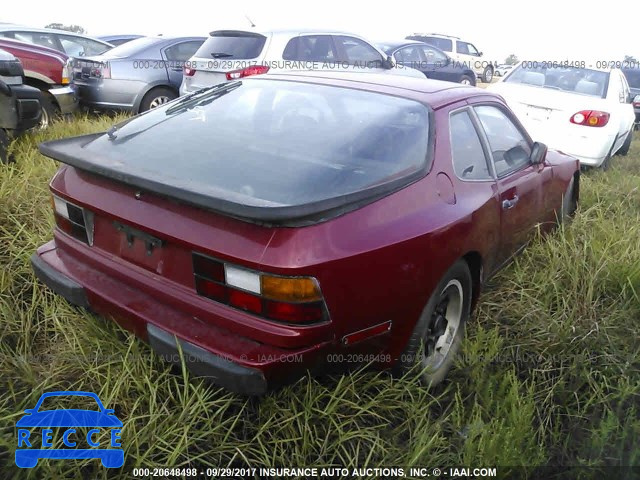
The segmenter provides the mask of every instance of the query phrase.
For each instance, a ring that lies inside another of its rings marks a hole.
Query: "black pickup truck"
[[[41,95],[40,90],[23,84],[24,78],[24,72],[21,63],[12,54],[0,49],[0,163],[5,163],[9,161],[8,148],[10,140],[38,124],[41,116]]]

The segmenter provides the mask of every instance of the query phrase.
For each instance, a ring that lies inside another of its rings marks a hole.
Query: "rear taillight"
[[[72,59],[68,59],[62,69],[62,74],[61,83],[62,85],[66,85],[70,83],[73,75],[73,63]]]
[[[264,74],[269,71],[269,67],[265,65],[255,65],[239,70],[232,71],[226,73],[227,80],[235,80],[254,75]]]
[[[294,277],[276,276],[242,268],[200,254],[192,253],[196,292],[200,295],[238,309],[243,310],[268,319],[289,323],[302,324],[315,323],[327,320],[327,310],[317,280],[312,277]]]
[[[189,77],[191,77],[195,75],[196,71],[196,69],[185,66],[183,68],[183,75]]]
[[[111,79],[111,74],[110,67],[109,63],[101,63],[96,66],[91,67],[89,73],[90,77],[94,78]]]
[[[77,206],[53,194],[52,199],[54,214],[57,227],[64,232],[88,245],[93,245],[93,230],[94,226],[93,217],[93,213],[87,210]]]
[[[579,112],[578,112],[571,116],[570,122],[574,124],[595,127],[600,127],[604,126],[609,122],[610,114],[606,112],[590,110],[584,110]]]

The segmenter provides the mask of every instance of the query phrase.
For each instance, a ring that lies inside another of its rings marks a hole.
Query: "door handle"
[[[503,200],[502,204],[502,208],[506,210],[513,208],[518,203],[519,199],[520,198],[516,195],[511,199],[509,199]]]

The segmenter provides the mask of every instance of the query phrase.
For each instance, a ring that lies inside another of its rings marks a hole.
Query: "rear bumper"
[[[170,363],[180,365],[183,360],[188,369],[197,375],[206,377],[214,383],[235,392],[250,395],[260,395],[266,393],[268,386],[264,375],[260,370],[242,366],[220,356],[216,355],[187,341],[178,338],[155,325],[147,324],[148,340],[153,350]]]
[[[94,81],[76,81],[77,85],[80,102],[83,106],[98,109],[130,111],[134,110],[134,100],[145,85],[134,81],[111,79],[103,79]]]
[[[171,363],[180,364],[184,361],[188,369],[197,375],[206,377],[215,384],[244,395],[260,395],[270,389],[302,376],[305,371],[315,369],[323,364],[332,345],[329,341],[303,348],[286,349],[260,343],[207,323],[194,316],[163,303],[153,296],[129,286],[91,267],[56,247],[55,241],[51,241],[38,249],[31,259],[34,272],[44,284],[73,304],[90,309],[104,315],[112,316],[123,326],[149,342],[153,350]]]
[[[591,127],[571,125],[553,128],[538,121],[532,121],[521,115],[520,119],[534,140],[544,142],[548,147],[579,159],[581,164],[593,167],[599,167],[607,157],[616,137],[615,133],[606,130],[602,130]]]
[[[71,303],[80,307],[89,308],[89,303],[84,288],[79,284],[56,270],[43,260],[40,257],[36,252],[31,257],[31,261],[32,267],[36,276],[40,281],[57,294],[61,296]]]
[[[67,86],[53,88],[49,89],[49,93],[53,95],[60,109],[60,113],[64,115],[73,113],[79,107],[79,100],[76,86],[72,84]]]

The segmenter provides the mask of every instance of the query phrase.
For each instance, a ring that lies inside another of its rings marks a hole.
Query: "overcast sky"
[[[5,1],[0,13],[0,21],[42,27],[49,23],[79,24],[91,35],[130,33],[149,35],[206,35],[210,30],[249,27],[245,14],[261,29],[319,27],[348,30],[374,41],[401,39],[414,32],[434,32],[457,36],[472,43],[488,57],[501,61],[512,52],[522,60],[622,60],[625,54],[640,58],[640,43],[637,36],[637,17],[631,13],[630,0],[609,0],[603,4],[574,0],[541,0],[526,2],[452,0],[439,2],[404,0],[389,2],[333,0],[300,1],[282,0],[263,1],[251,0],[236,0],[232,2],[198,1],[144,3],[133,0],[120,0],[73,2],[60,3],[49,0]]]

